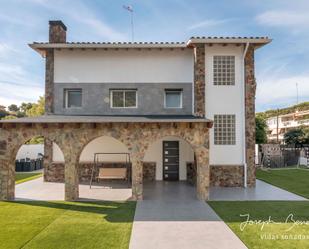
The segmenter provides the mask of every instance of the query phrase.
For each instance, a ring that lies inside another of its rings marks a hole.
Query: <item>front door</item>
[[[179,179],[179,142],[177,141],[163,141],[163,180],[170,181],[178,181]]]

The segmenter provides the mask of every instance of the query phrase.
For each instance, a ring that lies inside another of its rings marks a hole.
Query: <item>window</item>
[[[235,56],[214,56],[213,61],[213,73],[214,77],[213,82],[214,80],[214,85],[235,85]]]
[[[235,129],[236,131],[235,124],[235,115],[214,115],[214,144],[217,145],[235,145],[236,143],[236,138]]]
[[[82,90],[80,89],[65,89],[65,103],[64,103],[66,108],[70,108],[81,107],[82,105]]]
[[[110,94],[111,102],[111,107],[114,108],[137,108],[137,91],[135,90],[111,90]]]
[[[165,92],[165,108],[182,108],[182,90],[178,89],[166,89]]]

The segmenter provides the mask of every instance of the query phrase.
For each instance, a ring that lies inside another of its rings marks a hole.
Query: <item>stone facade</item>
[[[210,186],[231,187],[243,187],[244,185],[244,167],[241,165],[210,165]],[[196,176],[197,172],[196,168],[196,164],[189,162],[191,163],[187,163],[187,182],[192,185],[196,185]]]
[[[66,32],[67,28],[66,27],[63,23],[62,21],[49,21],[49,42],[52,43],[66,43]]]
[[[143,162],[143,181],[148,182],[155,181],[156,179],[156,162]]]
[[[247,187],[254,187],[256,182],[255,169],[255,101],[256,85],[254,69],[254,45],[249,45],[245,58],[245,118],[246,140],[246,150],[247,172]]]
[[[64,167],[64,163],[58,162],[53,162],[45,168],[44,172],[44,180],[48,182],[64,182],[65,180]],[[81,162],[79,163],[78,164],[78,172],[79,182],[85,183],[89,183],[91,176],[93,164],[92,162]],[[106,163],[100,163],[99,162],[98,167],[111,168],[122,168],[126,167],[126,164],[122,162],[108,162]],[[96,180],[97,175],[98,177],[99,172],[100,171],[96,170],[94,176]],[[130,173],[132,171],[130,170],[131,166],[129,166],[128,175],[127,177],[131,177]]]
[[[53,113],[54,93],[54,50],[52,49],[48,49],[46,52],[45,71],[45,114],[49,115]]]
[[[65,199],[69,201],[77,200],[79,195],[78,188],[79,181],[78,166],[80,155],[83,149],[89,142],[98,137],[103,136],[110,136],[122,142],[128,149],[131,155],[132,171],[132,194],[134,199],[142,199],[143,193],[143,158],[149,146],[159,139],[169,136],[173,136],[181,138],[188,142],[192,147],[196,155],[197,171],[197,197],[204,200],[208,199],[209,181],[209,137],[207,123],[203,122],[165,123],[35,123],[31,124],[27,123],[22,124],[16,123],[12,120],[5,123],[0,123],[0,200],[9,200],[14,199],[15,187],[15,160],[17,152],[21,145],[33,137],[38,136],[43,136],[56,143],[63,152],[65,163],[64,171],[65,181]]]
[[[52,49],[46,49],[45,74],[45,114],[49,115],[53,113],[54,111],[54,50]],[[60,21],[50,21],[49,24],[49,42],[52,43],[66,43],[66,31],[67,29],[65,25]]]
[[[244,169],[243,165],[211,165],[210,168],[210,184],[211,186],[232,187],[243,187],[244,185]]]
[[[210,186],[231,187],[242,187],[244,183],[244,173],[243,166],[241,165],[210,165]],[[192,185],[196,185],[196,176],[197,172],[196,168],[196,164],[188,161],[187,166],[187,182]]]
[[[195,44],[194,47],[195,52],[194,65],[194,115],[198,116],[205,117],[205,69],[206,71],[205,64],[205,45],[203,44]]]

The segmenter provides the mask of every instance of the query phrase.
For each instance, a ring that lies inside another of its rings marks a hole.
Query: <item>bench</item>
[[[100,168],[99,170],[99,174],[97,178],[100,179],[127,179],[127,169],[125,168]]]

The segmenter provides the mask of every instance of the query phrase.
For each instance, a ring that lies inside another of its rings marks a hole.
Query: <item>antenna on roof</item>
[[[123,8],[126,10],[130,12],[131,20],[131,30],[132,38],[132,42],[134,42],[134,29],[133,14],[133,7],[129,5],[128,6],[124,5],[123,4]]]

